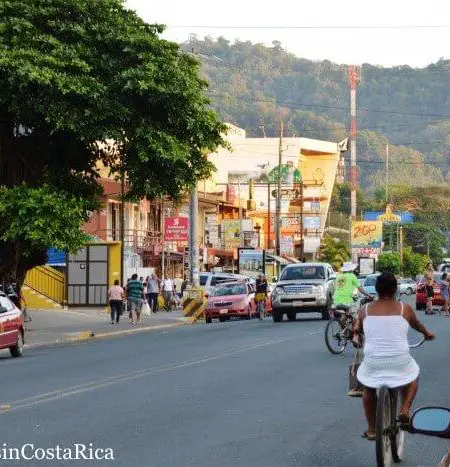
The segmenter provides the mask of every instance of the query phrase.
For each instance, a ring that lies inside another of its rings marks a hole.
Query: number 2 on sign
[[[376,225],[372,224],[366,225],[356,226],[355,226],[354,230],[354,234],[353,237],[356,238],[363,236],[366,236],[372,233],[377,229]]]

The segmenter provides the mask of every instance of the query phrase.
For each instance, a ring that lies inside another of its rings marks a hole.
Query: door
[[[21,312],[17,309],[7,297],[0,296],[0,347],[2,348],[11,346],[15,344],[17,340],[17,336],[19,327],[19,320]]]

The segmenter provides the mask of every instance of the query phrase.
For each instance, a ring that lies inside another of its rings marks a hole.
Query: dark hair
[[[114,282],[114,285],[119,285],[120,283],[120,282],[117,278]]]
[[[377,278],[375,288],[377,292],[380,297],[390,297],[394,296],[397,291],[397,280],[394,274],[385,272],[380,274]]]
[[[137,280],[138,276],[138,274],[134,274],[131,276],[131,280]]]
[[[445,271],[442,275],[442,280],[445,280],[447,277],[448,275]]]

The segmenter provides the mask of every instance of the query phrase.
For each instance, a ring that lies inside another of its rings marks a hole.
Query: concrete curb
[[[84,342],[118,337],[136,334],[140,333],[156,331],[166,329],[181,327],[188,325],[188,322],[180,322],[178,323],[163,324],[154,326],[139,327],[119,331],[107,332],[102,332],[97,334],[92,330],[87,330],[75,333],[72,335],[67,335],[61,341],[31,344],[25,344],[25,349],[31,349],[45,347],[61,346],[67,344],[81,343]]]

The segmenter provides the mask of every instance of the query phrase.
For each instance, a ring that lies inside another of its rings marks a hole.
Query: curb
[[[137,328],[111,332],[104,332],[96,334],[93,330],[87,330],[76,333],[74,335],[63,338],[63,340],[55,342],[50,342],[34,344],[26,344],[25,349],[33,349],[43,347],[61,346],[67,344],[79,343],[124,336],[140,333],[156,331],[166,329],[181,327],[191,323],[183,322],[178,323],[164,324],[160,325]]]

